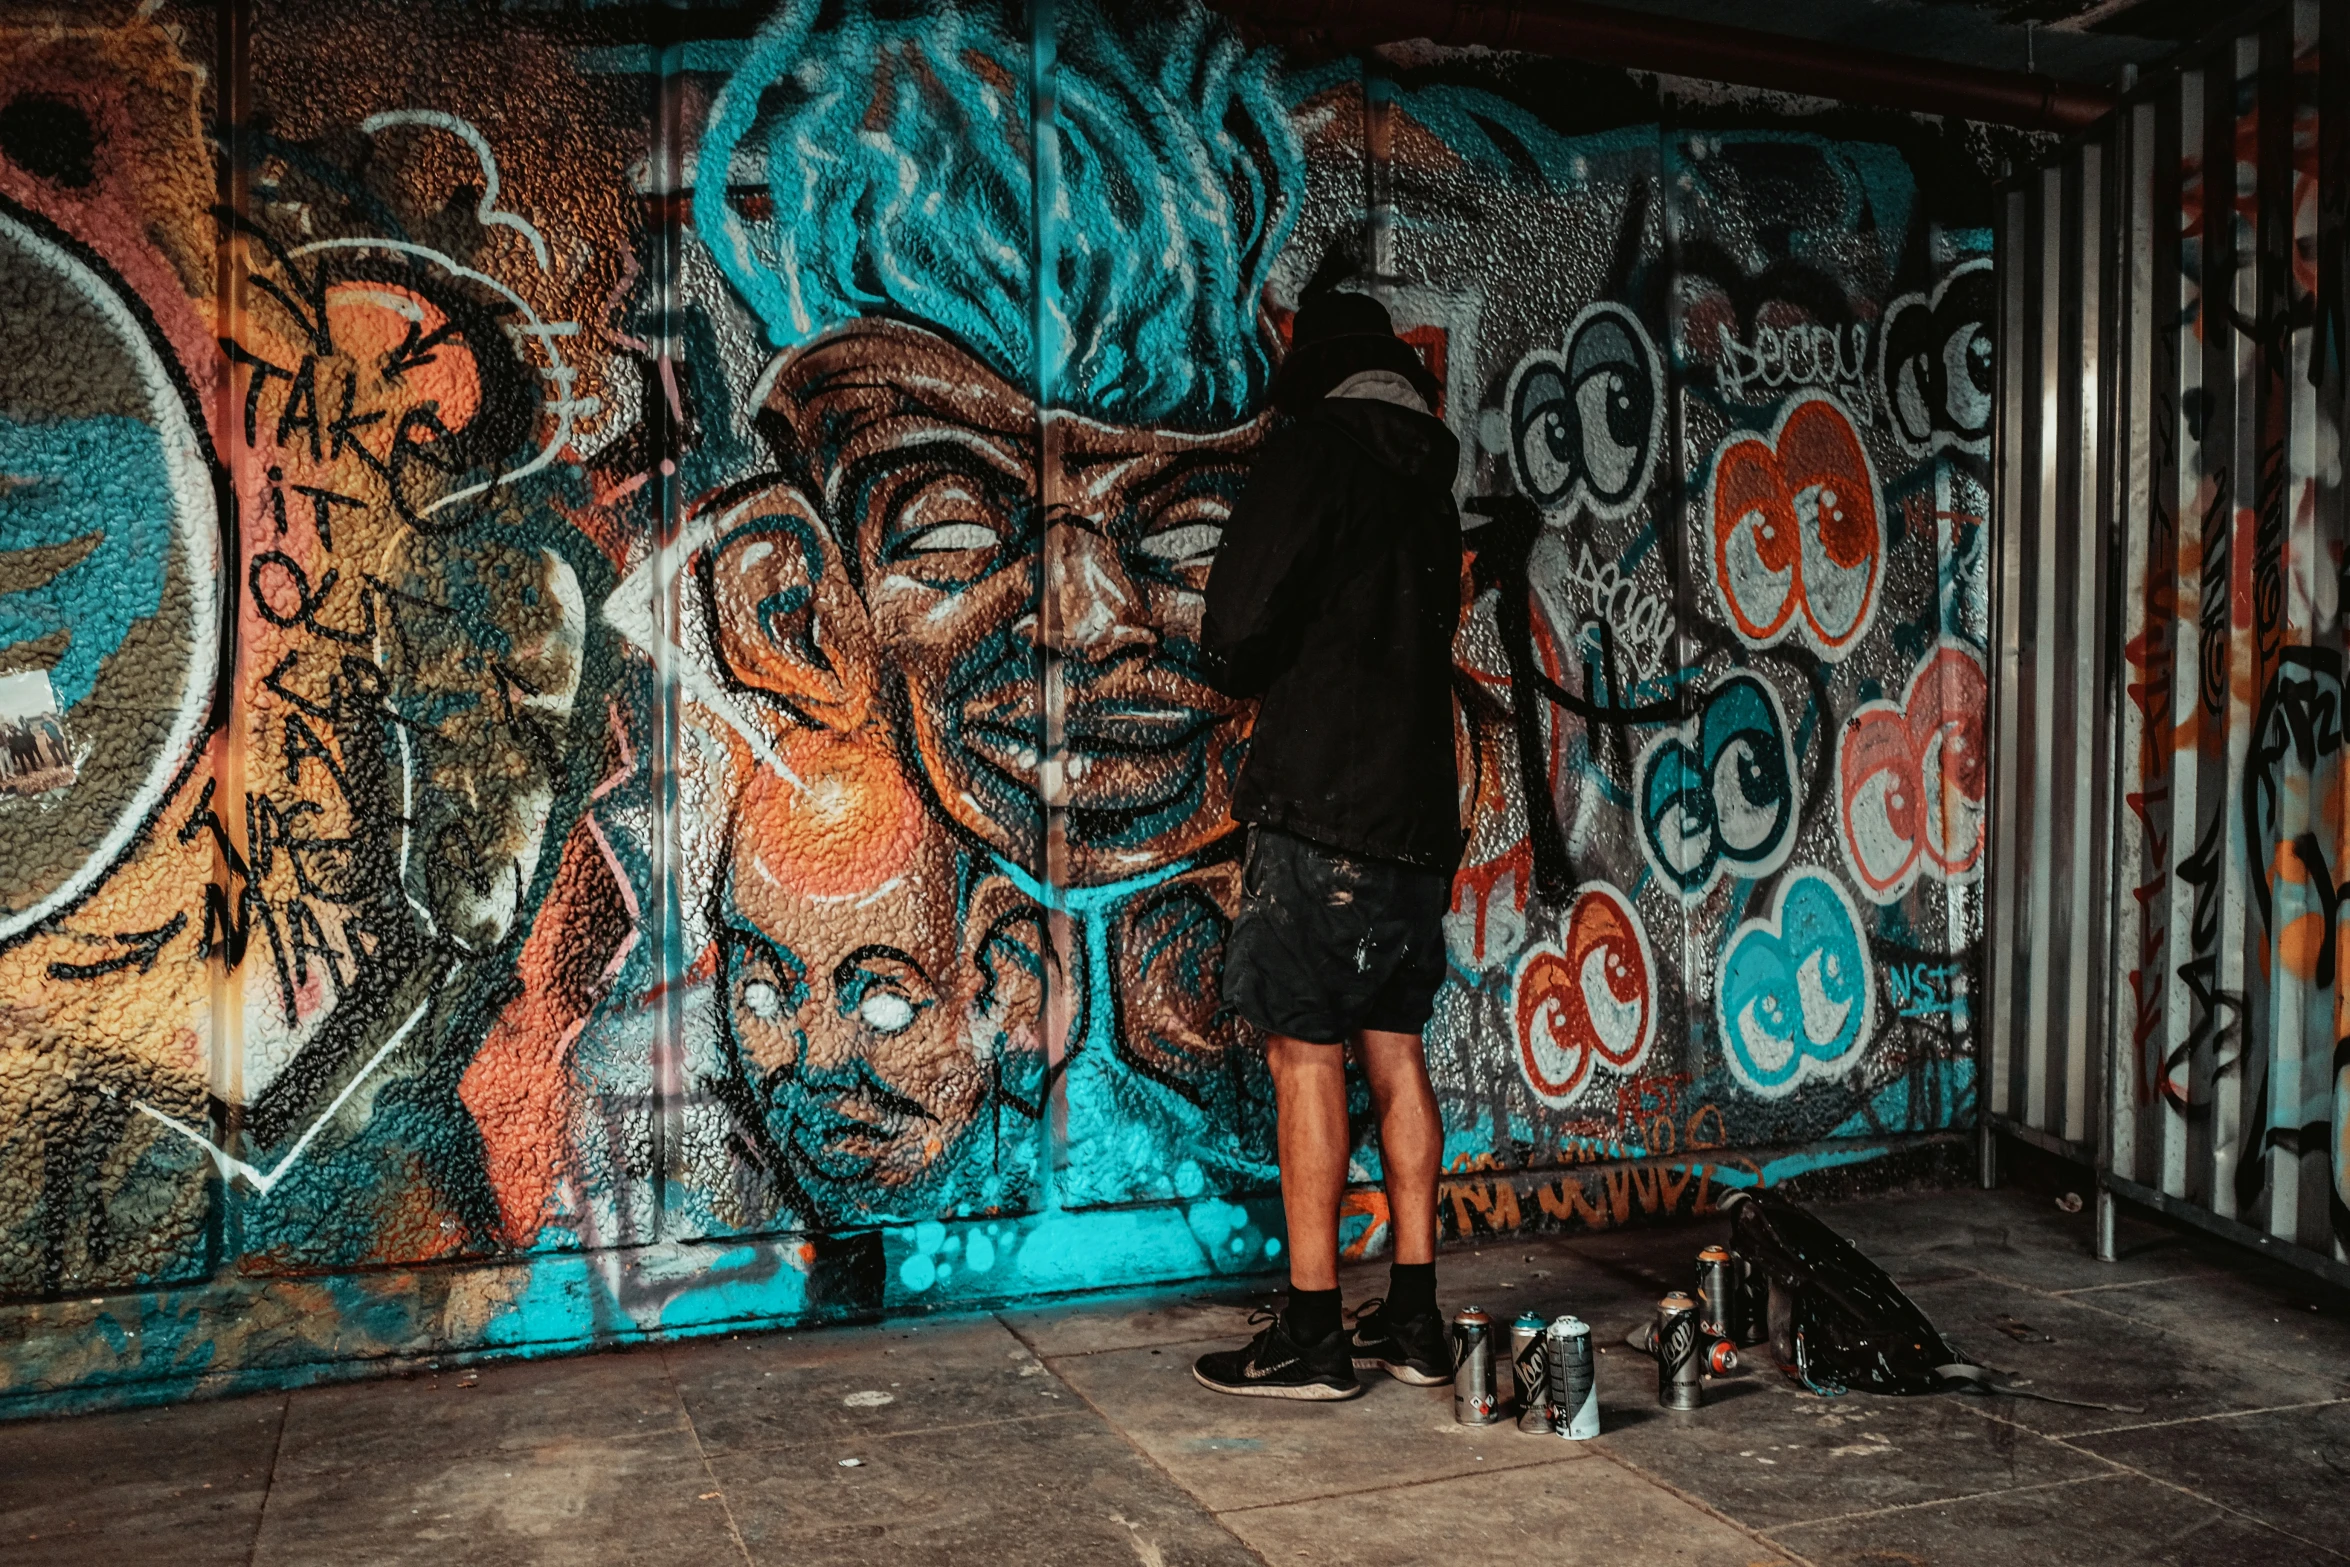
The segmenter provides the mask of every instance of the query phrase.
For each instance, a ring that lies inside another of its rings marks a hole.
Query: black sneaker
[[[1292,1338],[1279,1314],[1263,1308],[1251,1316],[1250,1323],[1269,1323],[1246,1348],[1203,1355],[1194,1364],[1194,1377],[1201,1385],[1222,1393],[1299,1400],[1332,1401],[1356,1398],[1363,1392],[1350,1359],[1347,1334],[1343,1327],[1314,1344],[1304,1345]]]
[[[1383,1300],[1368,1301],[1358,1314],[1351,1345],[1352,1364],[1357,1371],[1384,1369],[1399,1381],[1418,1386],[1434,1386],[1452,1381],[1453,1373],[1449,1333],[1441,1313],[1434,1310],[1408,1317],[1389,1313]]]

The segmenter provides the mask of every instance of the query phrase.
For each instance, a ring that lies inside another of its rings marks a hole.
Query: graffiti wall
[[[1263,396],[1296,301],[1317,278],[1377,293],[1441,380],[1470,522],[1456,678],[1467,850],[1428,1054],[1447,1122],[1448,1230],[1616,1224],[1707,1208],[1722,1190],[1901,1155],[1972,1117],[1984,846],[1992,175],[2012,149],[1993,132],[1477,52],[1274,50],[1198,8],[786,2],[757,14],[478,4],[123,4],[0,26],[0,1293],[0,1396],[23,1408],[129,1389],[283,1380],[314,1364],[586,1343],[1280,1268],[1269,1082],[1216,980],[1239,870],[1228,806],[1253,716],[1205,683],[1197,641],[1203,582],[1270,416]],[[1346,1239],[1359,1256],[1385,1243],[1367,1123]]]

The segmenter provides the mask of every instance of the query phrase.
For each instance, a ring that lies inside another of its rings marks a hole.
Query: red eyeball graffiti
[[[1848,864],[1866,895],[1879,905],[1897,901],[1923,873],[1947,881],[1970,880],[1979,870],[1984,847],[1983,823],[1987,784],[1985,740],[1987,681],[1981,661],[1966,649],[1946,644],[1937,648],[1916,669],[1900,704],[1882,700],[1861,705],[1846,722],[1839,748],[1841,839]]]
[[[1549,1108],[1567,1108],[1586,1084],[1595,1058],[1618,1072],[1635,1072],[1646,1057],[1655,1033],[1654,962],[1646,932],[1636,907],[1615,887],[1594,881],[1578,889],[1570,906],[1562,945],[1537,944],[1519,962],[1514,981],[1520,1068],[1530,1088]]]
[[[1883,566],[1882,508],[1873,468],[1852,417],[1834,397],[1814,391],[1790,400],[1770,438],[1747,432],[1728,439],[1716,457],[1711,488],[1715,583],[1728,619],[1746,643],[1761,648],[1800,632],[1822,655],[1834,660],[1864,633],[1872,617]]]

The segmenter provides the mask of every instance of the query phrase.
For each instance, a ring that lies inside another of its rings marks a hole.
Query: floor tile
[[[1083,1409],[989,1426],[883,1436],[825,1446],[732,1453],[712,1460],[727,1501],[755,1561],[775,1567],[840,1567],[921,1562],[986,1564],[990,1567],[1096,1567],[1105,1563],[1140,1563],[1168,1567],[1253,1567],[1257,1559],[1205,1510],[1099,1419]]]
[[[327,1563],[485,1567],[721,1567],[742,1561],[716,1487],[700,1459],[639,1440],[579,1441],[493,1454],[466,1454],[281,1477],[268,1498],[253,1567],[318,1567]]]
[[[1618,1455],[1751,1527],[1762,1529],[1829,1516],[2096,1474],[2107,1468],[2097,1460],[2015,1426],[1983,1418],[1959,1403],[1957,1394],[1898,1399],[1855,1393],[1830,1400],[1792,1388],[1770,1369],[1709,1382],[1706,1408],[1687,1414],[1665,1411],[1655,1404],[1653,1362],[1619,1352],[1600,1361],[1604,1445]]]
[[[174,1563],[245,1562],[261,1510],[284,1407],[283,1396],[261,1396],[68,1419],[0,1424],[0,1561],[117,1566],[169,1556]]]
[[[972,1317],[868,1328],[698,1341],[668,1351],[670,1369],[706,1451],[716,1453],[904,1433],[1023,1418],[1075,1405],[1069,1390],[1010,1330],[992,1317]]]
[[[1170,1296],[1163,1294],[1096,1299],[1052,1307],[998,1313],[1004,1325],[1044,1358],[1131,1348],[1245,1339],[1253,1333],[1247,1318],[1258,1305],[1281,1299],[1278,1293],[1240,1291]]]
[[[1669,1231],[1626,1231],[1614,1236],[1552,1241],[1540,1248],[1500,1252],[1490,1247],[1468,1267],[1440,1268],[1440,1282],[1449,1270],[1456,1278],[1448,1293],[1447,1304],[1466,1304],[1466,1295],[1483,1283],[1481,1303],[1504,1322],[1526,1309],[1546,1318],[1569,1312],[1583,1318],[1609,1338],[1620,1337],[1625,1327],[1650,1315],[1663,1292],[1693,1286],[1695,1254],[1703,1245],[1727,1235],[1725,1226],[1701,1225]]]
[[[512,1363],[304,1390],[291,1395],[278,1467],[281,1477],[352,1467],[537,1447],[548,1442],[678,1436],[688,1430],[685,1411],[657,1349]]]
[[[1546,1317],[1581,1308],[1591,1298],[1641,1294],[1642,1288],[1623,1285],[1573,1241],[1563,1237],[1536,1237],[1445,1252],[1437,1258],[1438,1298],[1448,1315],[1475,1303],[1505,1322],[1528,1309]],[[1353,1265],[1341,1272],[1349,1307],[1385,1294],[1389,1272],[1385,1263]],[[1694,1255],[1696,1246],[1683,1230],[1669,1250]]]
[[[2120,1260],[2099,1262],[2093,1250],[2093,1203],[2077,1214],[2063,1213],[2051,1199],[2015,1191],[1896,1195],[1817,1207],[1816,1214],[1905,1284],[1911,1280],[1962,1270],[1983,1272],[2028,1287],[2054,1291],[2147,1281],[2209,1271],[2198,1241],[2175,1230],[2125,1213],[2119,1220]]]
[[[1616,1463],[1602,1461],[1555,1464],[1460,1476],[1432,1483],[1225,1513],[1222,1521],[1275,1567],[1345,1564],[1349,1567],[1415,1567],[1435,1561],[1450,1567],[1623,1567],[1760,1567],[1785,1561],[1780,1553]]]
[[[2133,1287],[2100,1290],[2071,1297],[2080,1304],[2288,1370],[2308,1380],[2310,1398],[2326,1396],[2324,1388],[2350,1383],[2350,1302],[2318,1281],[2286,1270],[2249,1261],[2235,1271],[2208,1270]]]
[[[1906,1292],[1960,1353],[2057,1398],[2136,1407],[2138,1413],[2083,1408],[2028,1398],[1963,1395],[1988,1413],[2046,1435],[2284,1405],[2326,1395],[2309,1393],[2307,1381],[2263,1362],[2147,1326],[2126,1324],[2073,1298],[2029,1291],[1978,1276],[1911,1287]]]
[[[2201,1495],[2281,1529],[2340,1551],[2350,1551],[2350,1401],[2314,1408],[2230,1417],[2104,1433],[2075,1439],[2075,1445]]]
[[[1219,1395],[1197,1384],[1190,1369],[1196,1346],[1120,1351],[1061,1359],[1054,1364],[1070,1386],[1182,1485],[1215,1510],[1291,1501],[1348,1489],[1424,1481],[1491,1468],[1561,1461],[1561,1449],[1579,1459],[1580,1448],[1552,1437],[1519,1434],[1511,1422],[1471,1428],[1453,1420],[1451,1387],[1413,1388],[1380,1374],[1368,1378],[1364,1397],[1337,1404]]]
[[[1986,1563],[2030,1563],[2040,1567],[2339,1567],[2340,1558],[2136,1475],[2114,1475],[2081,1482],[2008,1492],[1773,1531],[1772,1538],[1820,1567],[1979,1567]]]

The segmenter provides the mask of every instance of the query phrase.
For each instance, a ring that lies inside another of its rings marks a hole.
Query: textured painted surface
[[[1472,841],[1446,927],[1453,968],[1428,1036],[1447,1132],[1449,1229],[1603,1226],[1704,1208],[1721,1188],[1858,1164],[1972,1118],[1984,734],[1989,139],[1969,128],[1658,89],[1550,62],[1405,49],[1329,62],[1253,51],[1205,12],[801,4],[655,48],[636,13],[417,6],[102,7],[64,29],[23,11],[0,35],[0,705],[23,711],[24,761],[0,763],[0,1397],[25,1407],[137,1388],[300,1379],[325,1362],[606,1341],[1279,1266],[1269,1084],[1215,980],[1238,872],[1227,806],[1251,719],[1200,678],[1198,595],[1253,449],[1291,307],[1318,268],[1347,254],[1442,379],[1464,501],[1493,520],[1463,578],[1460,751]],[[1350,1252],[1384,1244],[1380,1197],[1350,1203]]]

